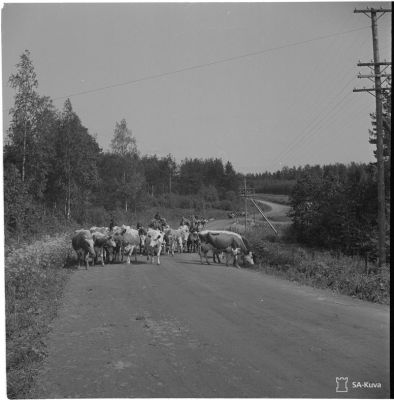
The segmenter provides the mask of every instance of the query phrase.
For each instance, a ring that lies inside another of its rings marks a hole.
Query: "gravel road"
[[[201,265],[197,254],[177,254],[163,257],[161,266],[148,264],[143,256],[137,264],[120,264],[75,271],[67,285],[63,304],[48,340],[48,356],[30,396],[34,398],[52,398],[215,397],[322,397],[389,398],[389,307],[365,302],[325,291],[301,286],[253,271],[217,265]],[[336,392],[336,377],[348,377],[348,393]],[[358,383],[376,387],[358,388]]]

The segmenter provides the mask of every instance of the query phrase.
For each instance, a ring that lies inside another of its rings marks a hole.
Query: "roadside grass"
[[[257,268],[265,273],[278,276],[307,285],[319,288],[329,288],[335,292],[378,303],[390,304],[390,271],[389,266],[379,270],[374,264],[366,265],[365,260],[359,257],[352,257],[327,251],[305,248],[297,244],[285,242],[287,230],[285,226],[275,225],[279,230],[278,236],[268,230],[266,226],[258,226],[247,231],[246,236],[257,257]]]
[[[48,237],[25,246],[7,249],[5,259],[5,286],[6,348],[7,393],[9,398],[19,398],[26,396],[40,365],[46,354],[44,339],[46,334],[50,331],[50,323],[55,316],[62,297],[63,289],[70,273],[69,269],[63,268],[72,259],[69,235],[64,234],[53,237]]]

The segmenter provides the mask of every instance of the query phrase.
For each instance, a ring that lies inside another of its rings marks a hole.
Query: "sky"
[[[9,109],[13,104],[15,91],[9,87],[8,80],[25,49],[29,50],[39,83],[38,92],[53,99],[55,107],[60,111],[69,97],[74,110],[105,152],[109,150],[116,123],[124,118],[136,141],[141,154],[173,155],[178,163],[185,158],[221,158],[225,162],[230,161],[237,172],[254,173],[278,170],[285,166],[373,161],[373,148],[368,142],[368,131],[371,126],[370,114],[375,108],[375,97],[365,92],[353,93],[353,88],[372,87],[373,83],[366,79],[357,79],[357,73],[368,74],[370,69],[357,66],[358,61],[369,62],[372,58],[371,21],[365,14],[353,14],[354,8],[379,7],[391,8],[391,2],[325,2],[292,3],[55,3],[5,3],[2,9],[2,80],[3,136],[9,125]],[[378,20],[381,60],[391,60],[391,14],[385,14]]]

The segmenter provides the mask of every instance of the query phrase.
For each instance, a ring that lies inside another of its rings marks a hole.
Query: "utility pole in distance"
[[[242,188],[240,190],[240,195],[245,198],[244,199],[245,205],[244,203],[245,211],[245,222],[244,220],[245,228],[245,232],[246,234],[247,226],[247,197],[255,194],[254,188],[248,188],[246,184],[246,177],[244,177],[244,184]]]
[[[381,9],[368,8],[363,10],[354,10],[354,13],[363,13],[371,18],[373,49],[374,61],[370,63],[358,63],[358,66],[364,66],[373,67],[374,75],[358,75],[359,78],[374,78],[375,84],[374,88],[353,89],[354,92],[360,92],[365,91],[375,95],[376,101],[376,122],[377,144],[378,195],[378,243],[379,267],[381,267],[386,263],[385,244],[386,228],[385,205],[384,165],[383,158],[383,121],[382,98],[382,92],[390,89],[382,87],[382,77],[388,79],[391,75],[381,73],[380,67],[384,65],[386,70],[392,62],[380,62],[378,38],[377,19],[377,14],[382,13],[391,12],[391,9]]]

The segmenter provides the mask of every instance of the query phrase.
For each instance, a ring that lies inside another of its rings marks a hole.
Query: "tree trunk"
[[[22,182],[26,181],[25,180],[25,172],[26,154],[26,145],[27,137],[26,139],[27,134],[26,129],[26,123],[24,127],[23,138],[23,146],[22,163]]]

